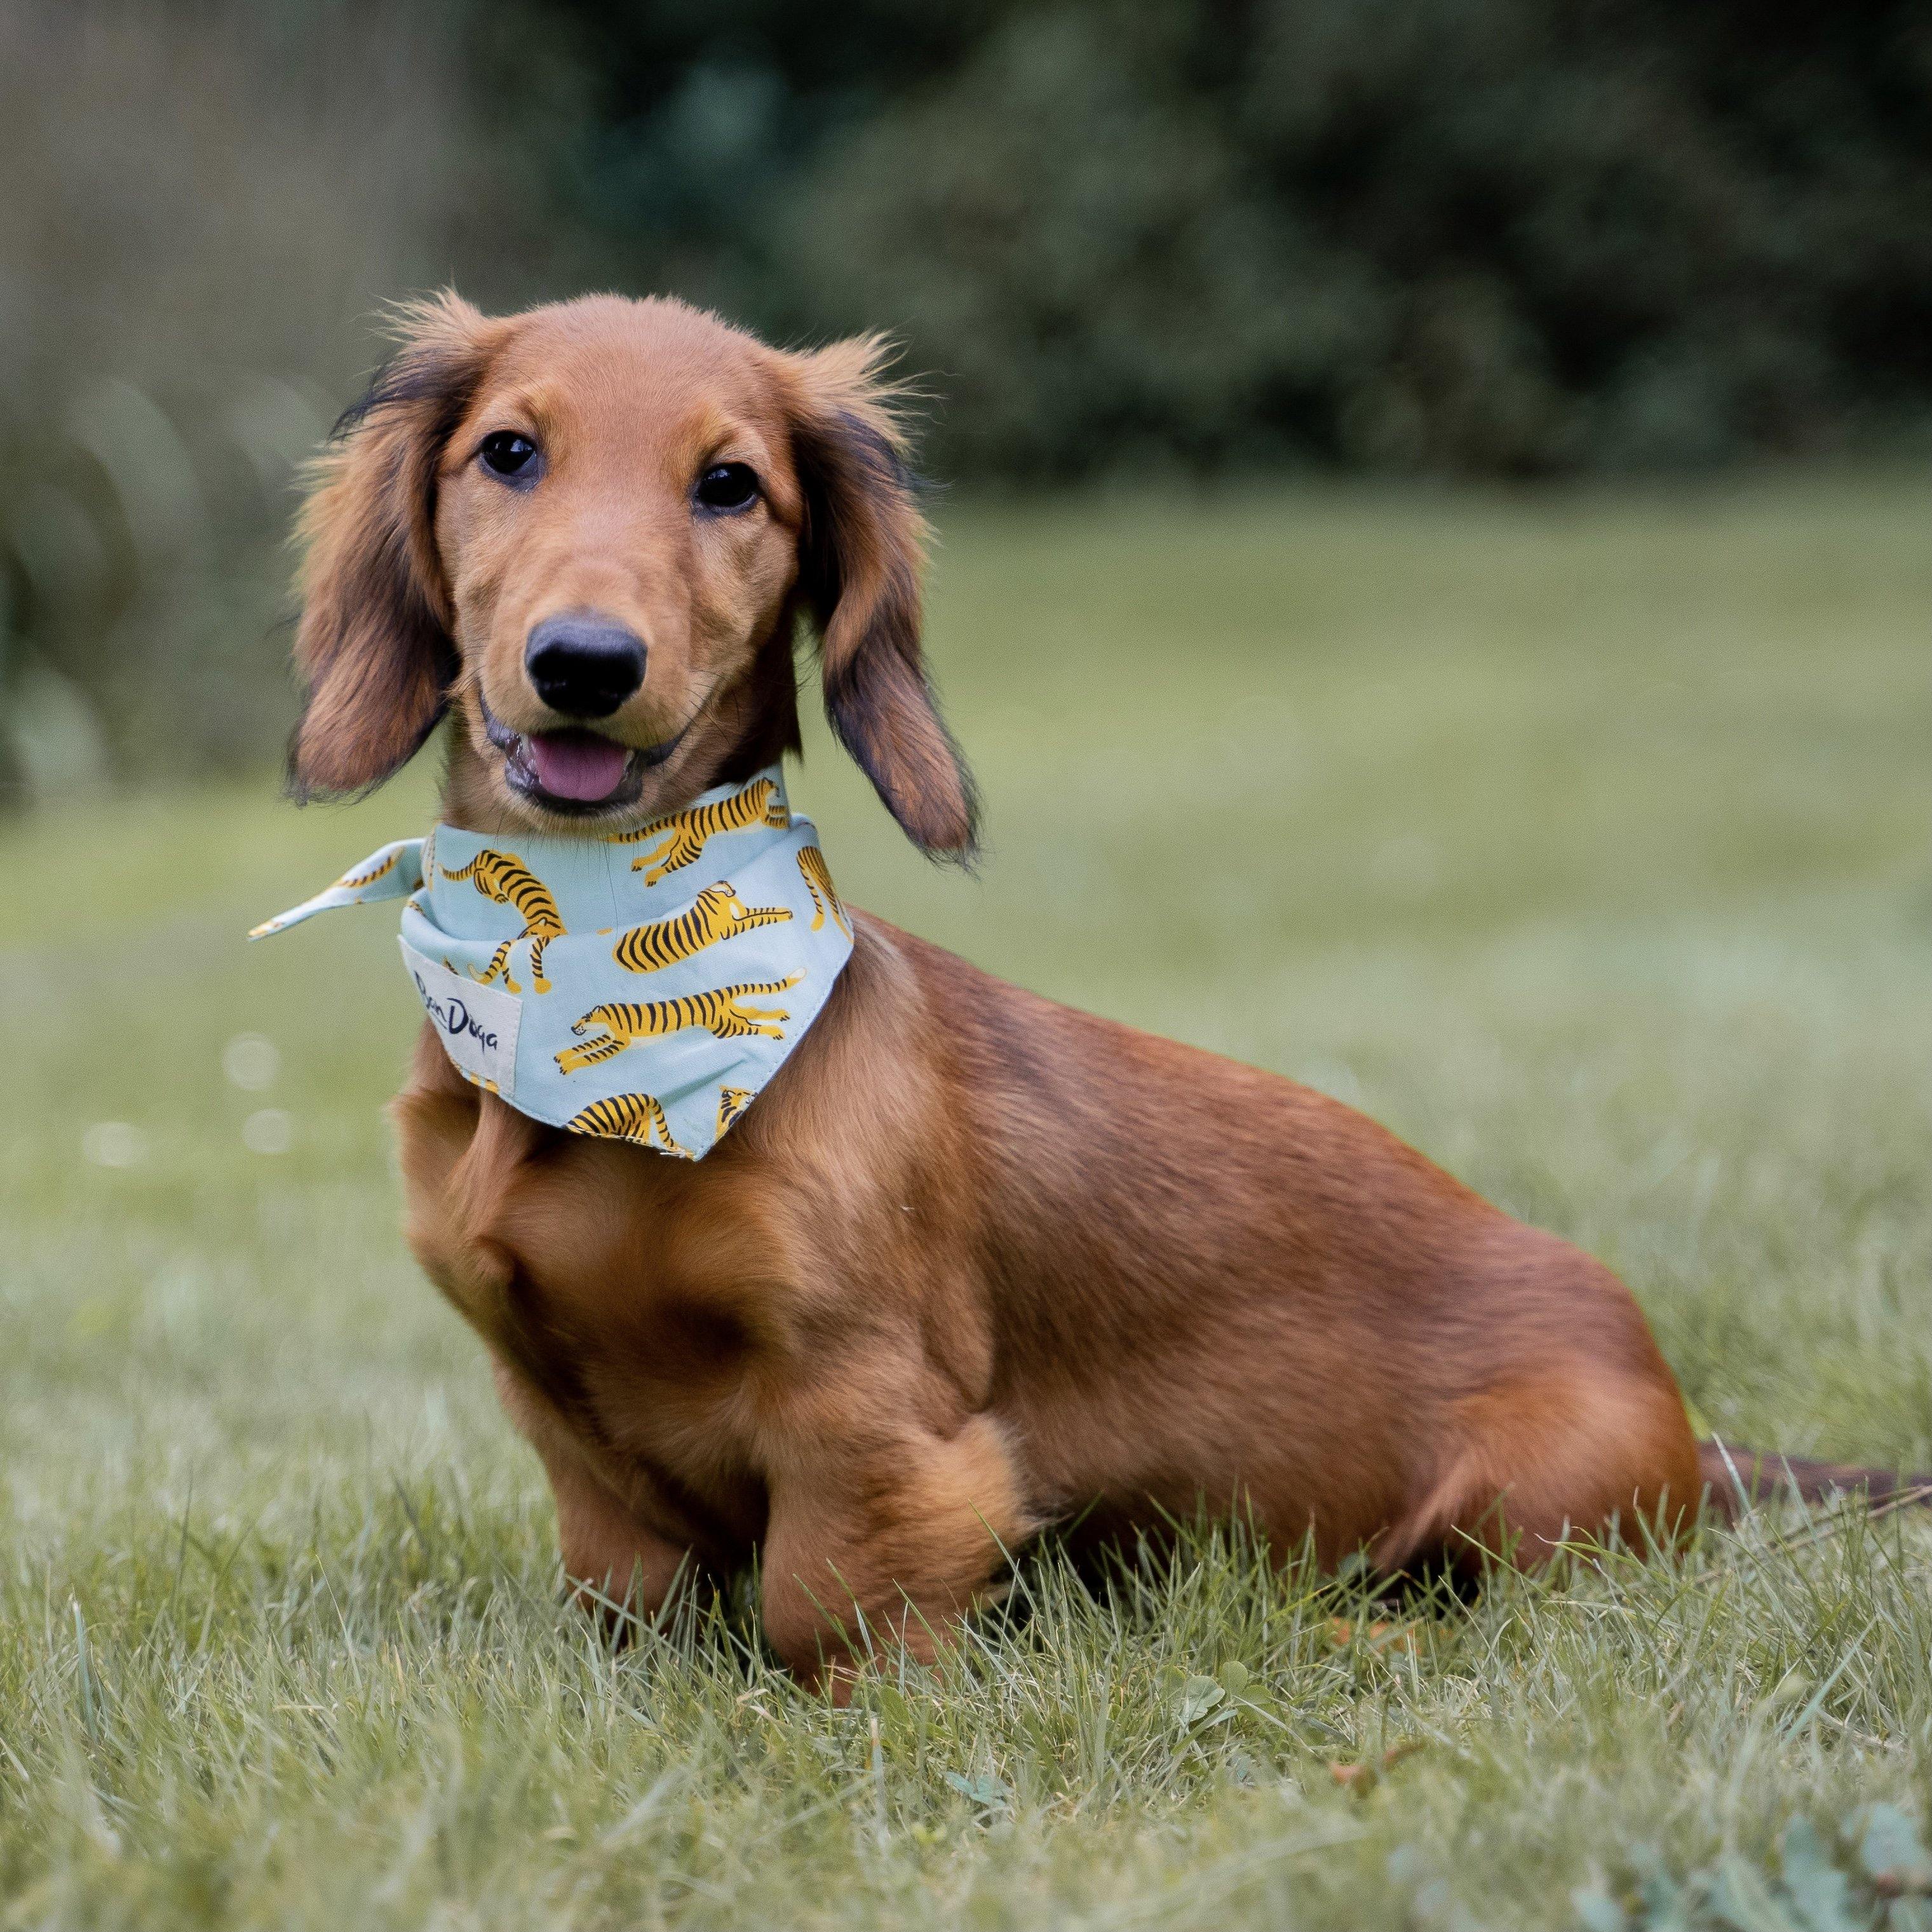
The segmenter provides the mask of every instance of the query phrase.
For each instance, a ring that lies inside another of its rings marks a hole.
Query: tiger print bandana
[[[776,765],[741,786],[722,786],[637,831],[601,838],[480,834],[440,823],[427,838],[387,844],[318,896],[254,929],[251,940],[278,932],[324,910],[403,898],[400,943],[405,966],[438,1037],[458,1072],[532,1118],[573,1132],[622,1139],[688,1159],[702,1159],[753,1100],[818,1015],[852,949],[849,916],[835,891],[811,821],[790,812]]]

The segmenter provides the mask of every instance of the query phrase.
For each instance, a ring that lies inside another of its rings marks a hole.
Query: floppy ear
[[[299,586],[304,606],[293,653],[307,701],[289,748],[290,788],[298,799],[362,792],[382,783],[412,756],[440,719],[458,666],[446,590],[434,544],[436,472],[445,443],[462,416],[481,374],[492,329],[480,313],[450,293],[400,311],[401,345],[363,398],[337,424],[332,446],[315,464],[298,534],[304,553]]]
[[[890,392],[879,377],[886,345],[872,338],[784,358],[790,388],[794,458],[804,499],[798,590],[820,633],[825,704],[834,731],[908,836],[929,856],[970,860],[976,836],[976,800],[969,773],[938,711],[922,659],[920,580],[927,530],[915,502],[902,432],[890,407]]]

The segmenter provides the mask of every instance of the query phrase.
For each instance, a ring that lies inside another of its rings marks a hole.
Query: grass
[[[1018,1606],[933,1676],[886,1674],[837,1713],[772,1671],[742,1616],[722,1613],[612,1654],[561,1600],[542,1475],[495,1412],[477,1348],[405,1256],[380,1113],[412,1029],[384,914],[347,914],[250,950],[238,934],[429,812],[427,773],[352,809],[296,814],[261,787],[76,806],[0,832],[0,1928],[1549,1926],[1928,1927],[1899,1846],[1932,1804],[1932,1534],[1904,1520],[1760,1520],[1669,1565],[1607,1557],[1396,1619],[1219,1534],[1088,1592],[1047,1548],[1023,1569]],[[932,638],[940,676],[988,796],[991,854],[976,880],[923,869],[821,740],[800,784],[847,892],[1028,985],[1294,1073],[1372,1112],[1492,1197],[1601,1253],[1632,1282],[1703,1420],[1738,1440],[1898,1465],[1932,1465],[1932,1192],[1925,502],[1910,480],[1822,478],[1675,494],[1522,498],[1327,494],[956,509],[946,514]],[[271,1039],[280,1066],[260,1091],[224,1077],[224,1045],[244,1032]]]

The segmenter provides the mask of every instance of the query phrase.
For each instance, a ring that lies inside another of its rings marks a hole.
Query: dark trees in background
[[[380,303],[448,280],[500,306],[593,286],[680,292],[790,340],[885,327],[932,400],[926,466],[940,476],[1010,482],[1331,469],[1504,476],[1688,468],[1918,440],[1932,414],[1932,9],[1910,0],[23,0],[0,17],[0,804],[96,770],[200,772],[265,758],[290,711],[280,641],[292,475],[370,359]]]
[[[1193,471],[1314,464],[1389,470],[1515,474],[1691,466],[1860,444],[1924,416],[1932,400],[1932,10],[1916,3],[1826,7],[1774,0],[1222,0],[797,5],[743,0],[727,9],[666,0],[620,10],[566,0],[587,87],[560,180],[627,283],[678,286],[782,332],[892,327],[942,402],[932,454],[944,472],[1065,477],[1166,463]]]

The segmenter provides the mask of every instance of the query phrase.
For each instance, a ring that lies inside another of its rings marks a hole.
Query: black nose
[[[639,688],[645,678],[646,647],[634,634],[619,625],[584,614],[554,616],[537,625],[530,634],[526,651],[526,670],[538,696],[551,709],[574,717],[598,718],[610,715]]]

